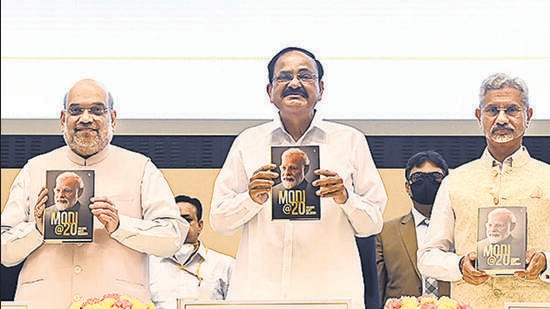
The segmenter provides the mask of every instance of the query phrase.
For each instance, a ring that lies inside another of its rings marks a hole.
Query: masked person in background
[[[376,236],[377,244],[376,251],[381,302],[383,306],[388,298],[398,298],[404,295],[419,296],[425,293],[437,294],[437,296],[449,296],[449,283],[441,281],[430,282],[430,278],[423,278],[417,267],[417,250],[422,241],[428,226],[434,200],[442,179],[448,174],[448,166],[445,160],[439,153],[432,151],[422,151],[409,158],[405,170],[405,190],[411,198],[413,204],[412,211],[403,216],[385,222],[381,233]],[[428,290],[430,284],[435,284],[438,290]]]
[[[157,309],[172,309],[177,307],[177,299],[193,300],[197,299],[206,300],[222,300],[226,298],[235,261],[233,257],[220,253],[208,247],[203,241],[199,240],[199,236],[204,226],[202,204],[199,199],[184,195],[179,195],[175,198],[181,217],[189,223],[189,231],[181,248],[173,256],[164,258],[153,256],[149,258],[150,286],[152,299]]]

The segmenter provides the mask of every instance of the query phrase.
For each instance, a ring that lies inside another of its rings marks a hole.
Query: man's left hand
[[[311,185],[321,187],[316,192],[317,195],[323,198],[332,197],[337,204],[344,204],[348,198],[348,194],[346,189],[343,183],[343,179],[337,173],[332,171],[319,169],[319,170],[314,171],[314,175],[326,176],[316,180]]]
[[[94,216],[104,225],[106,229],[110,234],[115,231],[118,227],[119,223],[119,219],[118,210],[114,203],[106,197],[92,197],[91,200],[90,208]]]
[[[526,262],[527,266],[525,270],[517,271],[513,274],[522,279],[530,280],[534,280],[538,279],[543,270],[547,268],[547,263],[545,255],[541,252],[539,252],[532,250],[528,250],[526,254]]]

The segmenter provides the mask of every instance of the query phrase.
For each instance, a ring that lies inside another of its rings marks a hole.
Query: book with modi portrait
[[[527,229],[527,211],[526,207],[518,206],[494,206],[492,207],[482,207],[478,209],[477,253],[476,268],[484,271],[489,274],[498,275],[513,275],[515,271],[526,269]]]
[[[272,189],[272,220],[319,220],[321,216],[320,197],[314,193],[318,188],[312,186],[312,182],[320,178],[312,172],[319,168],[320,161],[319,154],[319,146],[271,146],[271,162],[277,165],[276,171],[279,175]]]
[[[63,243],[67,242],[74,243],[84,243],[93,241],[93,233],[94,217],[89,207],[90,203],[90,198],[94,196],[95,184],[95,174],[94,170],[48,170],[46,173],[46,187],[48,190],[46,205],[43,217],[44,231],[44,241],[50,243]]]

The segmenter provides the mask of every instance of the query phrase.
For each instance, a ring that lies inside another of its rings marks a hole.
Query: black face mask
[[[440,185],[440,182],[436,180],[432,174],[427,173],[423,173],[422,178],[411,184],[410,183],[410,187],[412,192],[412,199],[417,202],[421,204],[428,205],[433,205],[437,191]]]

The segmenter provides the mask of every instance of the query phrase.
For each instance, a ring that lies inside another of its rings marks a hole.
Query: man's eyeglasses
[[[418,181],[421,181],[427,178],[431,178],[437,182],[441,182],[445,175],[439,172],[424,173],[422,172],[415,172],[409,176],[409,180],[410,184],[414,183]]]
[[[500,108],[494,105],[489,105],[483,109],[483,112],[488,115],[488,116],[493,117],[497,116],[501,111],[504,111],[506,115],[507,115],[511,117],[515,117],[519,115],[523,110],[523,109],[516,105],[511,105],[505,108]]]
[[[98,116],[100,116],[106,113],[109,109],[103,106],[93,106],[89,108],[75,107],[69,107],[67,110],[70,115],[75,116],[83,114],[85,110],[87,110],[92,114]]]
[[[310,73],[304,72],[300,73],[295,76],[289,72],[283,72],[273,78],[272,81],[279,84],[283,84],[291,82],[295,77],[301,82],[304,83],[312,83],[317,79],[317,75]]]

